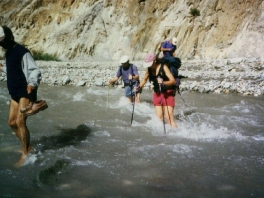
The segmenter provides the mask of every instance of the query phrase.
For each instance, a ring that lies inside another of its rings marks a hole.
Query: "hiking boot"
[[[29,108],[24,111],[25,110],[21,110],[21,113],[23,113],[27,116],[30,116],[35,114],[48,108],[48,106],[45,100],[39,100],[41,101],[37,101],[33,103],[34,104],[28,106]]]

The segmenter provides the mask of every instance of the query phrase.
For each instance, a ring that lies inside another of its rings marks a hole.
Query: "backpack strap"
[[[133,66],[135,65],[131,64],[128,66],[131,67],[132,75],[134,75],[134,73]],[[123,65],[119,66],[120,73],[122,76],[122,66]]]
[[[132,74],[133,77],[134,73],[133,66],[135,65],[131,64],[130,63]]]
[[[164,80],[165,75],[166,77],[164,70],[164,64],[162,63],[159,69],[158,76],[161,76]]]
[[[151,68],[150,67],[146,68],[148,69],[149,78],[149,82],[151,82],[152,73],[151,72]]]
[[[119,70],[122,77],[122,66],[123,65],[119,66]]]

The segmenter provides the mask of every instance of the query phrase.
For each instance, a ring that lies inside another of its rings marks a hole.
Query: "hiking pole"
[[[109,83],[108,88],[107,101],[107,109],[109,106],[109,93],[110,85]]]
[[[132,110],[131,123],[131,125],[132,127],[133,117],[135,105],[135,91],[133,95],[132,91],[133,87],[131,79],[130,81],[131,92],[132,102],[133,107]]]
[[[161,85],[160,83],[159,85],[160,99],[162,111],[163,123],[164,130],[164,134],[166,134],[165,121],[163,108],[162,95],[161,96],[162,92]],[[160,78],[159,75],[158,78]]]
[[[182,96],[180,92],[180,88],[179,88],[180,83],[179,84],[176,90],[178,92],[186,107],[187,105],[183,97]],[[189,78],[185,76],[180,75],[178,76],[179,80],[183,78]],[[180,82],[180,81],[179,81]]]
[[[178,92],[185,105],[186,107],[187,105],[179,90],[178,88]]]

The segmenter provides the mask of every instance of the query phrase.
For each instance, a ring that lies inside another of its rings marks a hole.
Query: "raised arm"
[[[112,79],[108,81],[108,85],[115,83],[118,79],[117,75],[116,77],[115,77]]]
[[[140,86],[142,88],[146,83],[149,77],[149,73],[147,68],[145,74],[143,78],[140,82],[139,88]]]

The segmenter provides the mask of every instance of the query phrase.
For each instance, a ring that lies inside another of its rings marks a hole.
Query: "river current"
[[[5,83],[0,83],[0,197],[76,197],[111,197],[115,198],[128,197],[174,197],[264,197],[264,96],[257,97],[234,94],[203,94],[186,91],[182,93],[186,106],[180,96],[176,96],[175,118],[179,128],[174,130],[165,124],[166,135],[162,122],[155,117],[151,99],[152,92],[144,89],[141,98],[141,103],[134,106],[133,121],[131,126],[132,106],[123,96],[125,90],[111,87],[85,87],[55,86],[41,85],[38,94],[38,99],[45,99],[49,105],[48,109],[28,118],[27,122],[31,137],[31,143],[34,148],[24,166],[15,169],[14,165],[20,157],[21,144],[7,123],[10,98]]]

